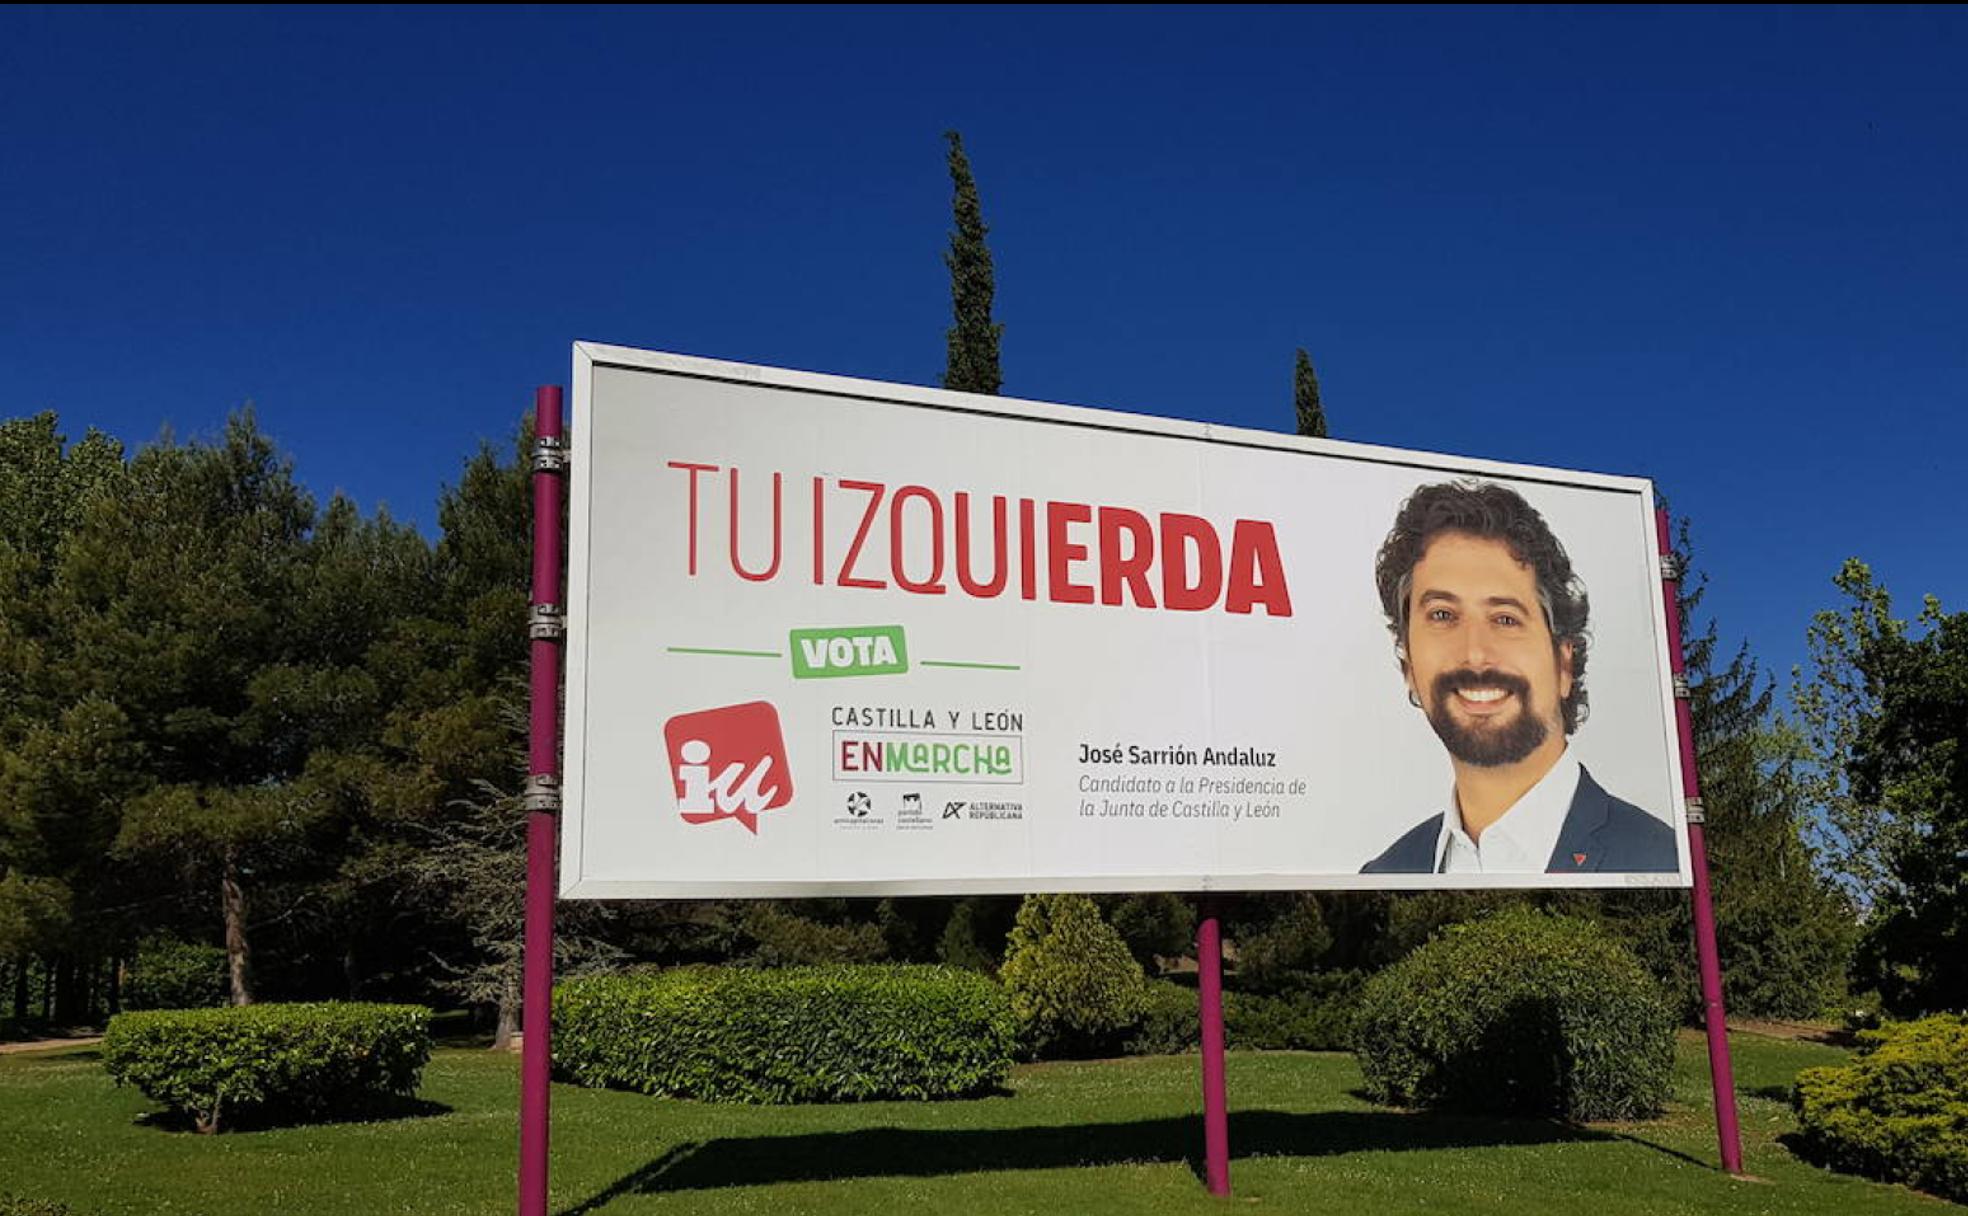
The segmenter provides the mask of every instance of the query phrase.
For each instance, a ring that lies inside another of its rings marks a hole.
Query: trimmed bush
[[[809,919],[768,902],[753,904],[742,921],[742,931],[756,943],[748,962],[768,967],[872,962],[882,957],[886,949],[880,928],[874,924],[832,925]]]
[[[1359,981],[1355,972],[1339,973],[1329,982],[1274,996],[1243,993],[1225,993],[1226,1040],[1228,1047],[1251,1050],[1343,1051],[1352,1049],[1356,997]]]
[[[1147,986],[1145,974],[1113,927],[1102,919],[1094,902],[1085,895],[1028,895],[1019,908],[1000,973],[1025,1050],[1036,1057],[1103,1055],[1118,1050],[1130,1029],[1141,1019]]]
[[[1360,982],[1356,972],[1340,972],[1319,984],[1279,996],[1226,991],[1223,995],[1226,1047],[1242,1050],[1349,1050],[1352,1044],[1353,999]],[[1147,984],[1140,1017],[1119,1046],[1125,1055],[1176,1054],[1198,1050],[1201,1037],[1198,990],[1173,981],[1157,980]]]
[[[123,1002],[133,1010],[206,1008],[225,1005],[229,999],[228,959],[223,947],[188,943],[165,938],[150,938],[141,943],[122,992]]]
[[[1941,1015],[1859,1032],[1855,1058],[1845,1066],[1806,1069],[1796,1077],[1792,1100],[1801,1126],[1799,1152],[1817,1163],[1887,1181],[1901,1182],[1968,1204],[1968,1016]]]
[[[1148,983],[1144,991],[1141,1016],[1121,1045],[1122,1053],[1128,1055],[1179,1054],[1200,1049],[1199,995],[1195,989],[1167,980],[1156,980]]]
[[[768,969],[702,967],[571,979],[555,990],[553,1052],[556,1075],[578,1084],[697,1099],[762,1103],[953,1098],[988,1092],[1006,1080],[1016,1039],[1004,990],[984,976],[950,967],[862,965]]]
[[[419,1006],[325,1002],[308,1004],[264,1004],[233,1008],[124,1013],[111,1019],[101,1049],[105,1067],[116,1083],[134,1085],[148,1097],[188,1117],[199,1132],[218,1132],[222,1119],[256,1118],[311,1119],[360,1113],[413,1094],[431,1049],[430,1010]]]
[[[1360,997],[1356,1049],[1369,1092],[1377,1100],[1397,1105],[1555,1116],[1576,1120],[1643,1118],[1659,1113],[1667,1097],[1673,1056],[1673,1020],[1657,984],[1631,954],[1593,923],[1519,907],[1452,927],[1369,981]]]

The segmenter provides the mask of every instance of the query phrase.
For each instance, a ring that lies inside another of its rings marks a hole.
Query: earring
[[[1418,695],[1411,687],[1406,694],[1412,707],[1418,708],[1422,708]]]

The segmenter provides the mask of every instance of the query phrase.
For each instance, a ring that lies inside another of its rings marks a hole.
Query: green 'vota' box
[[[908,672],[908,658],[903,626],[893,625],[791,630],[790,637],[793,676],[797,679],[807,679],[899,674]]]

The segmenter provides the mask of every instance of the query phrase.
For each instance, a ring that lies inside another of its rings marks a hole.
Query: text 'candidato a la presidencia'
[[[1114,774],[1083,772],[1078,779],[1080,817],[1119,820],[1226,820],[1234,823],[1282,819],[1293,803],[1309,793],[1306,779],[1275,774],[1276,752],[1247,747],[1188,747],[1146,748],[1130,745],[1098,746],[1082,742],[1078,758],[1080,764],[1143,767],[1152,771]],[[1230,773],[1187,771],[1183,769],[1232,769]]]

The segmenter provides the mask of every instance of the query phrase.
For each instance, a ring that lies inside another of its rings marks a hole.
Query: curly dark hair
[[[1572,691],[1561,703],[1565,734],[1571,735],[1588,714],[1588,698],[1584,681],[1589,646],[1587,594],[1564,549],[1535,508],[1513,490],[1495,483],[1466,480],[1420,486],[1406,499],[1378,553],[1375,572],[1381,604],[1396,645],[1404,676],[1407,670],[1406,648],[1412,572],[1434,539],[1444,533],[1456,533],[1503,542],[1517,560],[1533,569],[1540,603],[1556,650],[1570,643]]]

